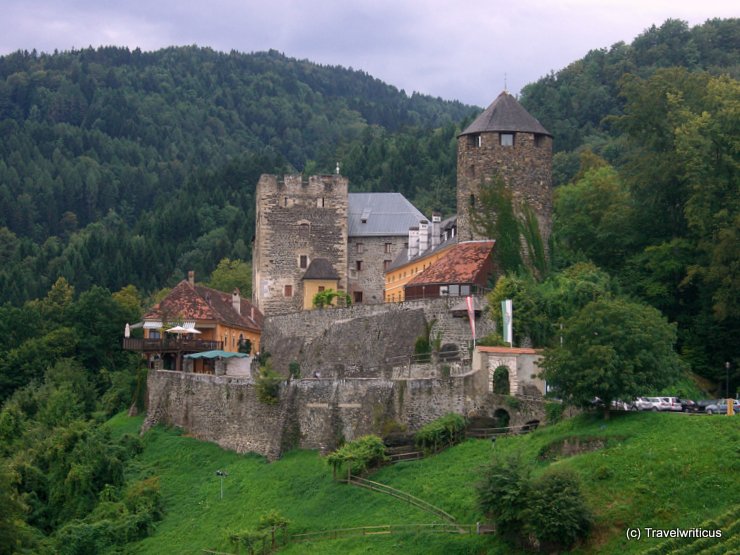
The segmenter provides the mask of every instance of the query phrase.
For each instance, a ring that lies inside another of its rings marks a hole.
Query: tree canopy
[[[646,390],[663,388],[677,378],[684,365],[674,349],[676,338],[676,325],[670,324],[655,308],[621,299],[601,299],[590,303],[564,322],[562,344],[547,350],[542,364],[545,379],[566,402],[578,406],[588,407],[597,397],[603,404],[606,418],[612,401],[619,399],[632,399],[643,394]]]

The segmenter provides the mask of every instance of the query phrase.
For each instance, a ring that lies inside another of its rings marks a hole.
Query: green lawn
[[[740,503],[740,417],[711,417],[653,413],[630,413],[616,416],[608,422],[586,415],[526,435],[497,441],[471,440],[431,458],[385,467],[371,477],[436,505],[455,516],[462,524],[483,520],[476,507],[474,487],[493,452],[516,454],[536,462],[538,473],[552,465],[565,465],[579,473],[588,502],[596,514],[596,526],[588,544],[575,550],[584,553],[639,553],[658,544],[659,540],[626,541],[625,534],[627,527],[692,528]],[[316,452],[293,451],[271,465],[257,455],[238,455],[162,428],[154,428],[145,437],[145,449],[129,472],[136,475],[157,474],[160,478],[167,513],[152,536],[130,547],[131,553],[199,553],[204,547],[233,552],[226,538],[227,531],[254,528],[260,515],[275,508],[291,521],[290,531],[295,532],[373,525],[440,522],[435,517],[394,498],[333,482],[330,469]],[[283,548],[283,553],[507,553],[511,551],[492,537],[410,534],[366,537],[298,544]],[[572,456],[540,460],[547,447],[575,437],[600,440],[602,448]],[[143,419],[117,416],[109,424],[114,433],[135,432]],[[226,470],[223,501],[220,497],[220,487],[216,469]]]

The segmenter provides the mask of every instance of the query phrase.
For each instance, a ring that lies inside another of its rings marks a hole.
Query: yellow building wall
[[[304,296],[303,305],[303,310],[309,310],[313,309],[313,298],[320,290],[320,286],[325,290],[332,289],[337,292],[338,284],[338,280],[320,280],[306,279],[303,283]],[[336,304],[336,297],[332,302],[332,304]]]
[[[445,254],[451,245],[427,256],[413,261],[391,271],[385,274],[385,285],[384,296],[385,302],[403,302],[405,296],[404,289],[406,284],[413,279],[416,275],[430,266]]]
[[[203,339],[211,339],[223,342],[223,350],[229,352],[238,352],[240,335],[245,339],[249,339],[252,345],[251,355],[259,351],[259,346],[260,334],[252,331],[228,326],[221,324],[217,324],[215,338],[203,337]]]

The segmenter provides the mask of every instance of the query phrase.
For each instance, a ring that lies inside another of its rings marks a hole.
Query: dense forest
[[[254,225],[252,192],[261,172],[332,172],[339,160],[357,190],[399,190],[413,198],[433,180],[443,178],[446,191],[454,185],[454,126],[475,113],[471,107],[415,94],[410,96],[361,72],[293,60],[273,51],[258,54],[220,53],[197,47],[175,48],[149,53],[112,47],[51,54],[20,52],[0,58],[0,231],[2,238],[0,289],[3,301],[20,302],[41,296],[61,274],[82,291],[95,284],[115,289],[130,283],[150,291],[181,277],[188,268],[207,276],[222,257],[249,259]]]
[[[138,482],[126,481],[126,469],[142,446],[136,437],[112,438],[100,424],[117,411],[141,404],[143,375],[136,358],[119,350],[124,323],[136,321],[155,292],[182,279],[188,269],[215,287],[247,275],[254,224],[253,190],[261,172],[332,172],[338,162],[354,190],[402,192],[426,213],[436,208],[453,213],[457,134],[480,109],[398,90],[362,72],[291,59],[279,53],[221,53],[199,47],[171,48],[151,53],[110,47],[57,53],[20,52],[0,58],[0,403],[0,553],[27,552],[84,553],[108,551],[146,535],[162,512],[156,477]],[[578,321],[577,311],[593,301],[625,307],[652,305],[677,331],[677,348],[684,366],[720,385],[730,361],[730,392],[739,385],[737,339],[740,335],[740,145],[740,20],[713,20],[694,28],[674,19],[647,30],[632,42],[589,52],[584,58],[523,88],[520,101],[555,135],[555,217],[550,271],[504,276],[494,293],[515,299],[517,340],[547,347],[558,343],[559,324]]]

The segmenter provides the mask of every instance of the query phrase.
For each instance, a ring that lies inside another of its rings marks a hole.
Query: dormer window
[[[501,133],[500,136],[500,145],[503,146],[514,146],[514,134],[512,133]]]

